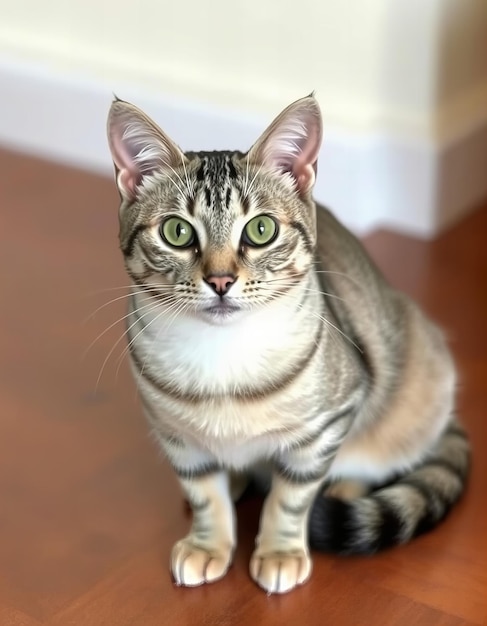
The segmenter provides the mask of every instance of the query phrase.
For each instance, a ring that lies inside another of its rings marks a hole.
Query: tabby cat
[[[358,241],[326,209],[316,206],[312,194],[322,134],[321,112],[313,95],[291,104],[277,117],[249,151],[184,152],[137,107],[117,99],[112,103],[108,123],[108,134],[120,195],[120,241],[127,272],[134,284],[130,295],[128,333],[131,363],[147,419],[176,474],[194,515],[190,533],[173,546],[170,569],[177,585],[195,586],[222,578],[230,566],[236,542],[235,502],[251,477],[268,486],[256,546],[250,562],[250,577],[268,593],[285,593],[308,580],[312,567],[309,548],[346,554],[367,553],[405,542],[440,522],[462,493],[469,465],[469,443],[454,414],[455,369],[441,333],[408,298],[389,287]]]

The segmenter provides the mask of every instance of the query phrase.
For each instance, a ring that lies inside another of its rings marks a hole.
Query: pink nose
[[[233,275],[230,274],[226,275],[211,275],[203,279],[219,296],[224,296],[235,282],[237,278]]]

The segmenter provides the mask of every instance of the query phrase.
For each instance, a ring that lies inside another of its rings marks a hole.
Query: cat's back
[[[397,394],[398,389],[409,390],[406,395],[418,397],[428,394],[431,387],[438,389],[439,395],[449,400],[454,386],[454,365],[442,332],[409,297],[389,285],[359,240],[350,232],[326,209],[317,206],[317,266],[322,288],[330,310],[342,330],[355,343],[371,382],[368,413],[379,415]]]
[[[342,327],[353,329],[363,341],[371,340],[375,335],[388,333],[392,325],[399,329],[406,310],[412,304],[407,297],[394,290],[387,282],[359,240],[324,207],[317,205],[316,213],[317,233],[316,269],[323,293],[332,295],[328,300],[328,305],[339,321]]]
[[[361,242],[326,208],[317,205],[316,215],[317,233],[316,268],[323,291],[332,295],[328,302],[331,309],[345,326],[349,325],[355,328],[364,339],[371,338],[378,333],[384,338],[399,339],[409,320],[413,317],[416,325],[420,325],[435,335],[438,329],[407,295],[399,291],[389,284]]]
[[[317,253],[319,260],[330,273],[328,280],[332,282],[346,282],[339,280],[337,272],[343,272],[348,279],[349,286],[355,281],[366,280],[365,285],[374,293],[378,291],[390,289],[381,273],[362,244],[352,232],[345,227],[327,208],[317,204],[316,213],[317,235]],[[331,273],[335,271],[335,277]],[[341,288],[346,289],[346,285]]]

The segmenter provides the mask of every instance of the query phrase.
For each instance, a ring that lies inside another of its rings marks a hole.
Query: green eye
[[[243,232],[243,237],[244,243],[254,246],[262,246],[268,244],[276,237],[278,230],[277,224],[270,216],[262,215],[254,218],[247,223]]]
[[[195,241],[195,235],[193,227],[188,222],[183,219],[175,217],[171,217],[164,222],[161,227],[161,233],[166,242],[172,246],[181,248],[188,247]]]

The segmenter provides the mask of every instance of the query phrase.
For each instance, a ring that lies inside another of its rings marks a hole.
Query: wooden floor
[[[474,442],[474,466],[467,494],[442,527],[408,545],[371,558],[339,558],[316,554],[312,581],[285,597],[267,596],[248,579],[247,567],[257,526],[259,502],[250,500],[239,505],[239,545],[234,565],[224,581],[196,589],[175,588],[168,573],[169,552],[174,541],[184,534],[190,522],[174,477],[149,438],[125,360],[119,361],[124,346],[122,323],[114,323],[124,315],[123,285],[127,284],[117,246],[117,194],[111,181],[0,151],[0,252],[1,258],[0,367],[0,626],[113,626],[269,624],[400,626],[457,626],[487,622],[487,204],[432,244],[385,233],[372,234],[365,242],[391,281],[418,299],[448,332],[460,370],[459,409]]]

